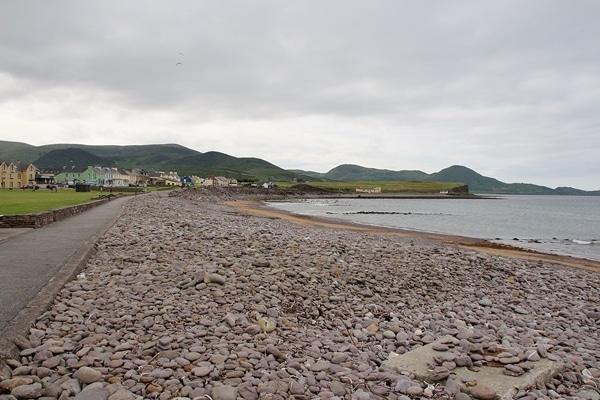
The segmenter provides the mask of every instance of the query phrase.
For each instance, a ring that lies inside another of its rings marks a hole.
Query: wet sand
[[[235,208],[243,213],[266,218],[281,218],[305,226],[319,226],[334,229],[340,229],[360,231],[381,235],[392,235],[404,237],[425,238],[447,244],[454,245],[500,256],[517,258],[564,265],[593,271],[600,272],[600,262],[587,259],[544,253],[501,244],[493,243],[483,239],[406,230],[355,224],[295,214],[267,207],[264,202],[249,200],[226,201],[226,204]]]

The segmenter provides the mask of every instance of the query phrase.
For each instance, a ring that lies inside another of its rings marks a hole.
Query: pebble
[[[515,365],[509,364],[504,367],[504,374],[511,376],[520,376],[524,374],[525,370],[517,365]]]
[[[36,382],[31,384],[27,384],[15,387],[11,392],[11,396],[22,399],[32,399],[41,397],[43,393],[43,388],[41,383]]]
[[[453,384],[442,384],[454,368],[474,368],[495,360],[506,361],[505,372],[520,373],[542,358],[569,360],[564,370],[544,392],[591,394],[599,383],[600,345],[594,332],[598,318],[599,273],[552,264],[500,257],[435,242],[425,238],[367,234],[359,231],[303,226],[281,219],[246,216],[221,201],[253,199],[270,192],[239,188],[233,189],[205,188],[152,194],[130,198],[117,222],[99,240],[80,277],[65,285],[52,305],[18,341],[19,359],[6,360],[12,374],[0,376],[1,390],[18,398],[62,398],[127,400],[211,397],[215,400],[286,398],[348,398],[365,399],[418,397],[447,398],[448,392],[462,398]],[[431,370],[440,383],[435,389],[400,373],[381,370],[382,361],[447,336],[451,337],[438,346]],[[472,378],[471,396],[482,399],[493,396]],[[542,397],[540,388],[522,396]],[[493,355],[508,352],[500,359]]]
[[[492,306],[493,303],[492,302],[488,297],[483,297],[479,302],[480,305],[488,307]]]
[[[446,345],[441,343],[435,343],[432,345],[432,349],[436,351],[444,352],[449,350],[449,346]]]
[[[439,381],[446,378],[450,375],[450,370],[446,367],[442,366],[434,368],[431,372],[429,376],[432,381]]]
[[[484,385],[476,385],[470,389],[470,393],[475,399],[486,400],[492,400],[496,399],[497,394],[496,393],[491,387]]]
[[[503,364],[515,364],[520,362],[520,358],[515,356],[510,357],[500,358],[499,361]]]
[[[77,379],[83,383],[88,384],[95,382],[102,381],[102,372],[96,369],[84,366],[74,372],[73,376]]]
[[[0,382],[0,389],[3,391],[11,391],[15,388],[19,386],[32,384],[34,382],[32,378],[24,377],[14,377],[16,378],[9,379],[3,380],[5,381]]]
[[[75,398],[77,400],[106,400],[109,398],[110,394],[108,391],[102,388],[87,388],[76,395]]]
[[[230,385],[224,385],[222,386],[217,386],[212,389],[211,395],[213,400],[236,400],[238,395],[237,389]]]
[[[393,339],[397,336],[396,335],[392,330],[384,330],[382,334],[384,338],[389,339]]]
[[[421,395],[424,391],[424,389],[419,385],[415,385],[408,387],[406,390],[406,394],[410,395],[411,396],[417,396]]]

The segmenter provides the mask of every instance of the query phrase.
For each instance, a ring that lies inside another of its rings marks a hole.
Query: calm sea
[[[295,202],[269,202],[269,206],[294,213],[371,225],[478,238],[544,252],[572,256],[600,261],[600,196],[523,196],[509,195],[486,199],[370,199],[360,198],[344,199],[312,199]]]

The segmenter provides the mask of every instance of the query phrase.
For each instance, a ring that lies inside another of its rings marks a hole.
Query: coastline
[[[20,353],[6,360],[7,370],[0,373],[0,387],[14,398],[200,399],[355,399],[458,398],[461,390],[474,396],[480,388],[491,398],[545,399],[552,389],[555,398],[592,398],[598,395],[600,348],[596,326],[600,321],[598,302],[599,273],[558,264],[497,256],[444,243],[469,241],[468,237],[435,241],[430,235],[343,224],[275,213],[255,201],[264,191],[235,192],[214,188],[173,191],[167,195],[139,196],[127,202],[118,220],[94,243],[95,250],[76,279],[66,283],[46,312],[37,317],[29,333],[14,339]],[[531,372],[544,372],[543,381],[528,385]],[[424,355],[419,349],[445,344]],[[500,378],[489,383],[489,371]],[[458,376],[468,374],[469,386]],[[413,361],[411,365],[398,364],[399,360]]]
[[[406,237],[423,238],[450,245],[454,245],[465,248],[499,256],[523,259],[558,264],[592,271],[600,272],[600,262],[582,258],[538,252],[508,245],[493,243],[484,239],[472,238],[460,236],[438,234],[416,231],[356,224],[290,213],[285,211],[267,207],[263,201],[249,200],[234,200],[224,202],[242,213],[265,218],[280,218],[306,227],[319,226],[334,229],[352,230],[375,234]]]

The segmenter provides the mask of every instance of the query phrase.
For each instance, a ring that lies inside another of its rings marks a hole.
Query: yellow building
[[[0,161],[0,189],[7,189],[18,188],[29,185],[35,185],[35,177],[36,169],[33,164],[26,164],[26,166],[21,166],[21,164],[8,161]]]
[[[356,187],[356,192],[361,193],[381,193],[381,187],[358,187],[357,189]]]

